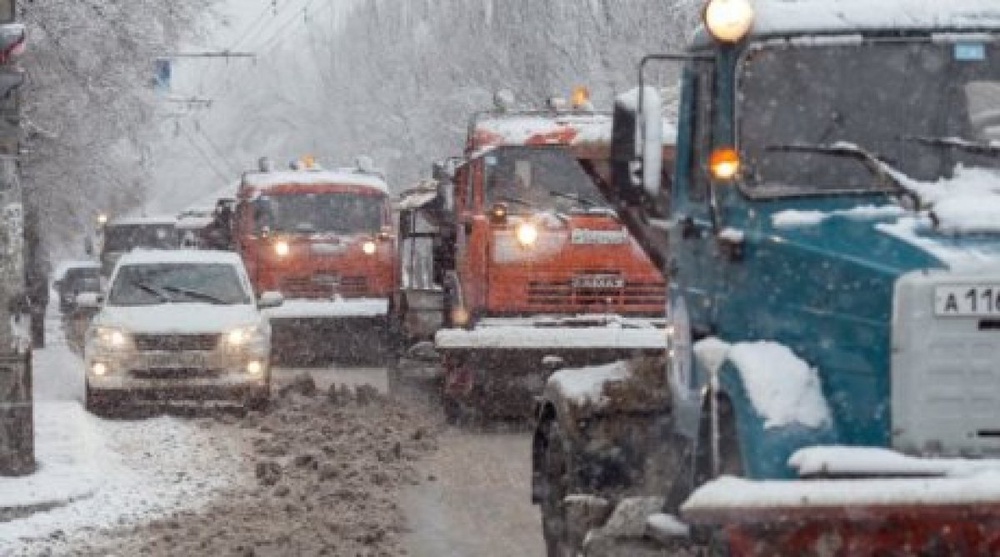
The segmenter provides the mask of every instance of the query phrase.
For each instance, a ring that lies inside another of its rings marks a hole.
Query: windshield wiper
[[[228,305],[225,301],[213,295],[196,290],[169,285],[161,285],[161,288],[169,292],[173,292],[185,295],[197,299],[203,300],[216,305]]]
[[[162,302],[171,303],[175,300],[160,289],[142,281],[129,281],[130,284],[148,293],[150,293],[157,297]]]
[[[851,158],[861,161],[872,173],[881,185],[886,185],[901,196],[910,199],[913,203],[913,209],[919,209],[922,205],[922,200],[917,192],[905,186],[897,176],[902,173],[885,162],[876,154],[855,144],[846,142],[838,142],[831,144],[778,144],[765,146],[764,150],[774,152],[792,152],[826,154],[832,156]]]
[[[579,195],[550,190],[548,194],[554,197],[562,198],[577,202],[589,208],[606,208],[605,204],[595,200]]]
[[[513,203],[530,208],[537,209],[538,205],[534,203],[528,201],[517,197],[507,196],[500,196],[496,198],[500,201],[503,201]]]
[[[957,137],[942,137],[906,135],[898,137],[902,140],[913,142],[924,145],[955,148],[976,154],[991,156],[1000,156],[1000,145],[996,145],[992,143],[976,142]]]

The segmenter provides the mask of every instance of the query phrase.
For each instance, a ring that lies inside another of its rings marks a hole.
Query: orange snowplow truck
[[[449,238],[442,258],[453,266],[443,272],[445,326],[435,334],[435,347],[442,357],[444,369],[444,399],[447,418],[454,421],[473,414],[527,416],[548,372],[565,365],[581,366],[613,360],[641,351],[664,349],[665,284],[661,275],[603,199],[596,183],[609,180],[611,116],[584,109],[589,102],[577,102],[573,108],[557,108],[563,103],[551,102],[548,110],[514,111],[499,94],[496,110],[474,114],[469,125],[466,151],[445,187],[444,206],[453,224],[441,228]]]
[[[361,161],[356,169],[323,170],[309,160],[294,165],[292,170],[274,171],[264,158],[258,170],[244,173],[238,192],[234,226],[235,244],[245,263],[256,293],[280,291],[285,301],[280,307],[266,310],[272,327],[274,352],[278,360],[291,362],[340,361],[366,361],[387,353],[391,337],[388,317],[389,300],[395,287],[395,241],[391,227],[388,188],[381,176]]]

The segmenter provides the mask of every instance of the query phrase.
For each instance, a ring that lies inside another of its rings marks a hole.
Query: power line
[[[205,152],[195,141],[193,136],[183,125],[179,120],[177,123],[177,127],[186,138],[188,139],[189,143],[202,158],[213,172],[222,180],[231,180],[233,175],[228,175],[224,172],[219,170],[216,166],[216,161]]]

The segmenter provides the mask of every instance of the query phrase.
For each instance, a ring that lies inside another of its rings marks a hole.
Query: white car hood
[[[256,307],[252,304],[236,305],[216,305],[200,303],[175,303],[140,306],[104,306],[94,320],[94,325],[117,327],[133,333],[220,333],[237,327],[260,324],[265,322]]]

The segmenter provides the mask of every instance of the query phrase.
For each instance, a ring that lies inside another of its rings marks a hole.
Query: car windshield
[[[385,196],[350,193],[310,193],[306,194],[284,194],[265,196],[258,199],[255,206],[256,218],[259,227],[267,227],[276,232],[293,233],[369,233],[378,232],[385,222],[384,210]]]
[[[104,228],[103,251],[108,252],[116,252],[127,251],[137,248],[166,249],[178,247],[178,239],[175,227],[171,224],[140,224],[126,225],[110,225]]]
[[[137,306],[170,303],[208,303],[222,305],[246,304],[251,302],[251,298],[244,288],[234,267],[228,264],[190,263],[150,263],[122,265],[116,274],[109,295],[108,304],[114,306]]]
[[[566,213],[598,206],[606,206],[602,196],[590,177],[568,149],[557,147],[500,147],[483,156],[485,171],[487,204],[506,203],[512,212],[547,210]]]
[[[991,42],[961,41],[894,40],[847,44],[830,44],[753,48],[744,61],[739,79],[740,103],[738,124],[740,147],[745,169],[745,187],[758,194],[800,194],[871,190],[885,187],[862,159],[840,150],[786,149],[790,146],[825,146],[848,145],[870,153],[914,179],[928,182],[952,177],[958,165],[1000,168],[1000,158],[986,149],[974,149],[1000,139],[1000,47]]]

